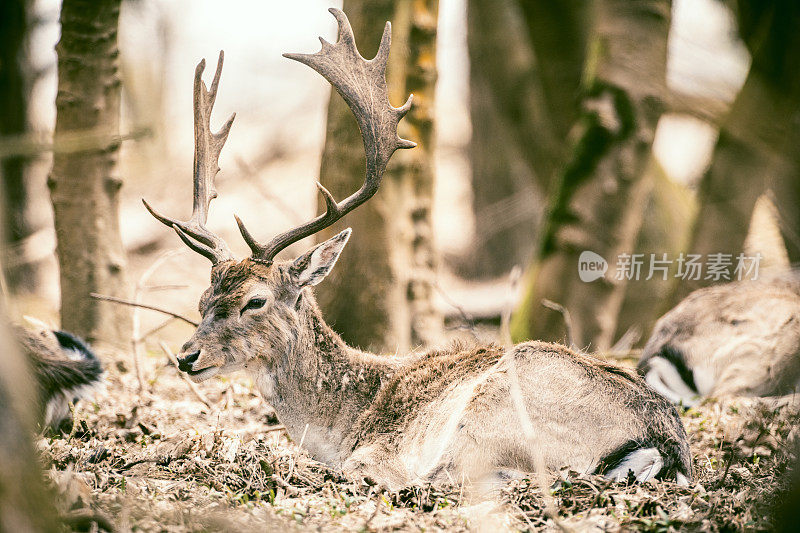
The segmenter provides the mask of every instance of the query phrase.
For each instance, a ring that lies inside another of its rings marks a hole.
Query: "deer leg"
[[[359,447],[343,462],[342,467],[343,474],[349,479],[356,482],[365,481],[369,484],[378,486],[387,489],[397,489],[405,485],[410,481],[404,468],[397,458],[397,451],[383,443],[376,443]]]
[[[658,475],[664,464],[663,459],[659,451],[655,448],[641,448],[631,452],[621,461],[619,465],[605,474],[606,477],[616,481],[624,481],[631,471],[638,482],[642,482],[646,481]]]

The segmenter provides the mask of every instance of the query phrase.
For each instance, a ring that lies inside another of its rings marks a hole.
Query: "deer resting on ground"
[[[800,274],[791,271],[774,274],[759,280],[745,280],[698,289],[659,319],[644,349],[638,368],[647,383],[669,400],[687,407],[697,405],[704,397],[733,395],[756,396],[775,396],[796,393],[800,388]]]
[[[341,470],[352,479],[366,479],[392,489],[415,482],[430,483],[498,481],[543,467],[602,473],[614,479],[664,478],[687,484],[693,474],[685,431],[674,407],[631,372],[556,344],[529,342],[506,349],[496,346],[445,349],[399,356],[374,355],[350,347],[325,323],[311,290],[332,270],[351,234],[349,228],[291,261],[276,260],[277,254],[291,244],[325,229],[377,193],[384,170],[395,149],[416,146],[397,135],[397,123],[411,109],[411,96],[400,109],[390,106],[384,74],[390,47],[390,26],[388,22],[376,57],[366,61],[357,51],[352,30],[344,12],[330,9],[338,22],[338,40],[334,45],[323,40],[320,53],[285,55],[316,70],[334,86],[354,113],[361,131],[366,155],[366,179],[360,189],[339,203],[318,183],[327,210],[309,222],[281,234],[264,244],[257,241],[237,216],[238,227],[253,255],[237,262],[225,243],[205,227],[221,150],[234,119],[232,115],[217,134],[210,131],[210,115],[216,97],[223,60],[221,52],[210,91],[201,79],[204,61],[196,68],[194,84],[195,147],[193,212],[187,221],[165,217],[144,203],[153,216],[176,231],[185,244],[212,261],[211,284],[198,303],[202,321],[181,352],[178,366],[196,382],[236,370],[247,370],[294,440],[301,443],[316,459]],[[524,423],[533,428],[534,436],[524,437]]]
[[[68,332],[51,329],[43,325],[36,328],[27,328],[20,326],[12,326],[11,331],[27,362],[36,387],[37,399],[37,423],[43,429],[70,431],[72,422],[70,404],[82,399],[91,397],[97,390],[103,388],[103,369],[101,363],[88,345],[78,337]]]

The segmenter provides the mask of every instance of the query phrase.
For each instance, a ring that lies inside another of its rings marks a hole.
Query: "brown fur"
[[[700,397],[732,395],[770,396],[794,393],[800,385],[800,276],[794,272],[754,281],[747,280],[709,287],[695,291],[660,319],[645,347],[638,370],[658,386],[662,382],[665,395],[690,406]],[[666,360],[675,370],[665,367]],[[674,377],[677,370],[681,381]]]
[[[57,429],[65,423],[71,422],[69,404],[85,395],[88,388],[95,387],[102,379],[103,370],[100,363],[88,347],[75,337],[64,332],[55,332],[47,328],[31,329],[15,326],[12,330],[15,338],[27,362],[32,375],[35,379],[37,397],[36,410],[38,414],[37,419],[40,426]],[[61,342],[69,343],[66,347]]]
[[[343,469],[347,475],[370,478],[392,488],[416,481],[478,481],[512,471],[532,471],[538,456],[548,468],[571,467],[589,472],[601,466],[605,458],[626,449],[656,448],[665,462],[658,477],[691,476],[688,446],[682,424],[673,407],[644,384],[640,377],[602,361],[572,351],[561,345],[534,342],[518,345],[509,351],[497,346],[458,346],[422,353],[388,356],[374,355],[350,348],[324,321],[309,286],[298,282],[305,268],[322,274],[305,283],[313,285],[328,273],[346,240],[333,238],[291,263],[226,262],[213,267],[212,283],[201,299],[202,322],[191,339],[183,346],[184,359],[194,356],[190,373],[197,382],[219,373],[239,369],[247,370],[294,440],[301,443],[319,460]],[[511,399],[510,372],[517,372],[525,413],[519,413]],[[525,440],[520,417],[528,417],[537,435],[531,442]],[[263,307],[251,310],[247,302],[254,297],[267,302]]]
[[[36,451],[32,437],[34,432],[37,400],[36,385],[29,371],[26,359],[14,343],[15,337],[13,329],[7,325],[2,307],[0,307],[0,532],[45,532],[60,531],[59,525],[54,519],[53,495],[45,490],[39,455]]]

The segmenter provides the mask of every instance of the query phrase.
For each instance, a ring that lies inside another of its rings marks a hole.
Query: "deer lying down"
[[[410,108],[411,98],[399,109],[389,105],[384,74],[389,49],[390,29],[388,23],[376,58],[367,62],[358,54],[350,26],[342,11],[331,9],[340,26],[337,44],[324,42],[318,54],[286,56],[309,65],[326,77],[346,100],[360,125],[366,151],[367,173],[363,188],[338,204],[321,185],[327,211],[306,224],[283,233],[265,245],[256,241],[237,217],[241,233],[253,252],[251,257],[236,262],[224,241],[205,228],[220,152],[234,117],[217,133],[210,132],[209,119],[222,68],[222,54],[209,92],[201,79],[204,62],[197,66],[194,85],[196,139],[193,214],[187,222],[162,216],[144,203],[156,218],[174,229],[186,244],[212,261],[211,284],[200,300],[201,324],[182,350],[178,366],[197,382],[242,368],[249,373],[294,440],[303,444],[315,458],[343,471],[347,476],[370,479],[392,489],[414,482],[439,483],[498,479],[533,471],[538,463],[552,469],[566,467],[585,472],[599,472],[617,480],[627,478],[629,471],[640,481],[656,477],[687,483],[693,475],[684,427],[672,405],[654,392],[637,375],[555,344],[532,342],[512,347],[455,348],[403,356],[379,356],[351,348],[324,322],[311,290],[330,273],[350,236],[349,228],[290,262],[274,260],[282,249],[332,224],[376,194],[385,167],[394,150],[414,146],[396,135],[397,123]],[[518,377],[522,409],[516,409],[509,377],[513,371]],[[536,438],[525,440],[522,419],[533,425]]]
[[[79,338],[67,332],[42,328],[35,330],[14,326],[13,331],[15,338],[27,360],[36,383],[39,400],[38,411],[38,422],[41,427],[59,431],[71,419],[69,404],[89,396],[102,382],[103,371],[100,362],[90,348]]]
[[[703,397],[728,395],[775,396],[795,392],[800,384],[800,273],[786,273],[755,281],[746,280],[700,289],[692,293],[657,322],[652,335],[645,347],[638,368],[648,384],[671,401],[688,406],[696,405]]]

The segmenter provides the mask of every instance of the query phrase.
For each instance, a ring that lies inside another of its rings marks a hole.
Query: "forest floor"
[[[149,353],[142,367],[146,392],[140,393],[131,361],[120,360],[107,366],[107,392],[99,394],[96,403],[80,402],[71,434],[40,438],[39,445],[60,498],[60,511],[76,529],[96,530],[91,523],[95,518],[119,531],[229,531],[270,530],[379,531],[628,530],[661,531],[684,530],[718,531],[770,529],[769,513],[785,480],[799,423],[796,404],[745,399],[709,401],[682,414],[691,443],[696,479],[690,488],[656,480],[642,484],[613,483],[601,477],[565,472],[558,479],[512,481],[492,500],[480,501],[457,484],[447,488],[413,487],[394,493],[375,494],[369,486],[352,484],[313,460],[282,431],[274,414],[243,375],[207,381],[197,386],[208,406],[185,383],[165,355]]]

